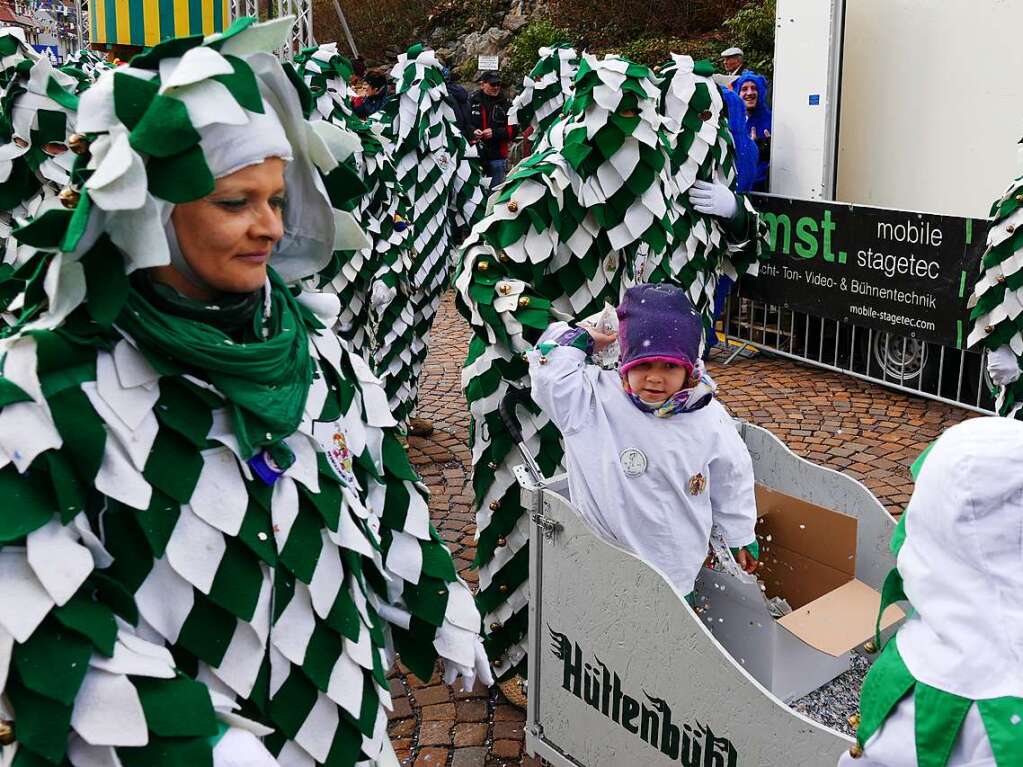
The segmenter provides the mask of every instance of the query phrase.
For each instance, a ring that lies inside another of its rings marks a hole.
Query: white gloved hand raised
[[[1020,378],[1021,373],[1018,360],[1014,352],[1006,345],[993,351],[989,351],[987,355],[987,371],[993,383],[998,386],[1004,386],[1014,382]]]
[[[689,191],[689,197],[695,210],[706,215],[712,215],[727,219],[734,217],[738,210],[738,199],[726,185],[696,180]]]
[[[477,678],[486,688],[494,685],[494,679],[486,652],[481,638],[477,637],[475,647],[475,659],[472,667],[454,663],[449,659],[445,659],[444,682],[449,685],[453,685],[460,675],[462,678],[462,689],[467,692],[473,690]]]
[[[372,307],[378,311],[393,301],[397,294],[396,288],[390,287],[380,280],[376,280],[372,285],[370,299]]]

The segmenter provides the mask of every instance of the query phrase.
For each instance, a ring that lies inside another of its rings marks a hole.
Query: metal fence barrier
[[[837,320],[826,319],[802,312],[744,297],[741,283],[735,287],[724,312],[722,329],[733,347],[725,363],[729,365],[747,346],[901,391],[991,415],[995,407],[982,353],[929,343],[904,335],[876,330]]]

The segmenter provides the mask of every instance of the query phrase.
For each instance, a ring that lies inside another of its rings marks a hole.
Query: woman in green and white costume
[[[884,605],[907,599],[913,611],[872,667],[863,684],[856,746],[838,762],[843,767],[1015,767],[1023,762],[1023,472],[1023,425],[1011,419],[989,417],[969,420],[946,431],[926,455],[916,477],[916,488],[891,544],[898,560],[884,587]]]
[[[471,411],[470,438],[473,460],[473,485],[477,515],[477,565],[481,568],[477,601],[484,618],[487,650],[496,671],[502,678],[525,671],[528,610],[528,517],[521,505],[518,484],[511,471],[520,459],[499,416],[498,406],[509,389],[530,386],[525,355],[552,321],[584,318],[618,302],[624,288],[633,282],[637,263],[647,259],[660,260],[672,245],[671,201],[677,196],[670,174],[667,142],[656,107],[659,94],[654,76],[647,67],[616,57],[597,58],[586,53],[581,63],[567,117],[550,127],[546,144],[514,168],[504,186],[491,200],[491,210],[466,241],[456,280],[458,307],[474,329],[461,381]],[[522,420],[524,442],[548,477],[560,468],[564,449],[557,428],[538,410]]]
[[[78,103],[76,92],[79,81],[67,73],[52,67],[48,58],[40,55],[24,42],[21,28],[1,28],[0,33],[0,61],[3,67],[0,77],[3,87],[0,103],[0,185],[0,243],[4,248],[0,257],[0,309],[7,310],[14,286],[23,283],[25,274],[31,274],[37,264],[27,261],[29,253],[18,249],[14,242],[8,246],[11,230],[29,218],[59,204],[58,195],[68,182],[75,156],[68,146],[68,139],[75,131],[75,115]]]
[[[531,128],[533,133],[529,140],[536,146],[553,123],[562,117],[565,105],[572,95],[574,79],[579,67],[579,56],[575,49],[565,42],[548,47],[541,47],[538,52],[540,58],[528,75],[524,77],[521,91],[514,99],[508,115],[509,124],[517,126],[520,133]]]
[[[336,127],[303,119],[301,92],[271,53],[286,41],[292,18],[259,25],[245,18],[220,35],[169,40],[100,79],[81,99],[78,125],[91,143],[72,173],[74,208],[48,211],[15,234],[21,242],[42,250],[45,260],[26,288],[25,310],[0,341],[0,496],[6,500],[0,519],[0,667],[6,764],[89,767],[397,765],[385,731],[390,698],[386,674],[394,649],[418,676],[429,678],[438,655],[445,658],[446,678],[487,676],[473,600],[429,522],[425,491],[402,451],[384,393],[363,360],[347,351],[314,312],[320,298],[287,287],[323,268],[333,250],[359,246],[336,233],[351,230],[351,217],[331,208]]]
[[[471,226],[483,213],[484,192],[479,167],[469,157],[474,154],[457,127],[439,62],[432,50],[417,43],[400,56],[390,75],[396,84],[396,98],[392,99],[383,113],[373,116],[384,124],[386,138],[392,143],[399,180],[411,200],[414,258],[411,273],[414,326],[412,334],[412,388],[415,393],[428,350],[430,333],[443,292],[448,288],[453,258],[454,226]],[[411,433],[427,433],[432,427],[426,420],[417,418],[411,421]]]
[[[356,251],[339,251],[315,280],[317,289],[337,293],[341,303],[335,329],[355,352],[365,357],[384,385],[395,419],[403,429],[415,400],[412,353],[414,319],[409,278],[412,262],[411,247],[413,231],[409,224],[411,203],[397,179],[397,172],[377,125],[360,120],[352,110],[348,80],[352,73],[351,63],[337,52],[336,42],[304,50],[296,59],[297,69],[312,92],[315,106],[312,119],[324,119],[348,131],[354,138],[351,155],[346,161],[367,188],[349,204],[372,242],[371,247]]]
[[[736,281],[744,274],[756,275],[764,238],[758,234],[759,218],[747,197],[736,193],[737,176],[734,160],[734,148],[721,93],[712,79],[714,68],[709,62],[695,62],[688,56],[673,54],[670,62],[661,68],[661,110],[670,142],[671,170],[678,193],[673,205],[673,246],[660,261],[649,260],[641,267],[639,282],[671,282],[685,288],[693,305],[702,314],[706,334],[713,333],[714,298],[719,278],[724,275]]]

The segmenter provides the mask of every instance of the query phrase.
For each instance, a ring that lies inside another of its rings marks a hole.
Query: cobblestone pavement
[[[891,391],[845,376],[762,355],[751,359],[741,359],[726,368],[712,362],[708,368],[719,384],[719,397],[734,415],[770,429],[797,454],[862,480],[892,513],[899,514],[912,493],[908,466],[942,430],[970,416],[968,411]],[[506,702],[497,690],[461,692],[444,685],[437,673],[428,681],[419,680],[399,665],[390,679],[395,700],[389,729],[400,761],[410,767],[533,767],[538,763],[523,753],[524,712]],[[449,295],[440,308],[422,387],[419,415],[433,419],[435,431],[429,439],[409,438],[411,459],[430,489],[433,522],[452,551],[459,574],[474,588],[479,578],[470,567],[475,551],[471,490],[466,481],[471,462],[467,444],[467,412],[460,391],[460,372],[469,334]]]

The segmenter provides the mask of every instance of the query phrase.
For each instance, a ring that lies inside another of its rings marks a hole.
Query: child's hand
[[[603,333],[592,326],[584,323],[581,323],[577,326],[584,330],[590,335],[594,342],[594,351],[598,352],[602,351],[617,339],[617,333]]]
[[[744,548],[740,548],[736,557],[736,561],[744,572],[751,574],[755,572],[759,566],[759,562]]]

